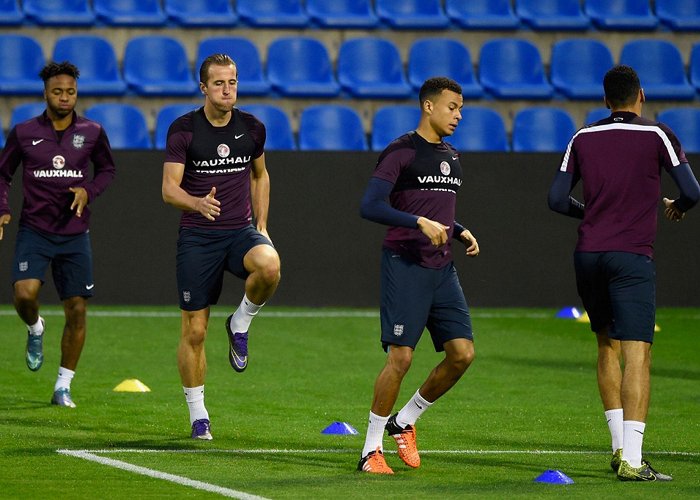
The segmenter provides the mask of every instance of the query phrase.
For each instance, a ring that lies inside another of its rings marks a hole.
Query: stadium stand
[[[564,152],[570,139],[576,130],[574,121],[567,111],[555,107],[535,106],[520,110],[514,117],[512,135],[512,151],[517,152]]]
[[[307,0],[306,5],[306,10],[312,22],[324,29],[370,29],[374,28],[379,24],[379,20],[373,10],[372,5],[370,0]]]
[[[496,98],[503,99],[547,99],[553,96],[553,88],[546,79],[543,63],[537,46],[527,40],[511,38],[501,38],[488,41],[481,47],[479,66],[481,85]]]
[[[130,89],[140,96],[191,96],[198,90],[198,86],[193,79],[185,48],[179,40],[170,36],[146,35],[132,38],[127,42],[124,54],[123,65],[124,78]]]
[[[42,101],[40,102],[33,102],[20,104],[14,107],[12,111],[8,130],[12,130],[16,125],[41,114],[42,114],[46,107],[46,103]]]
[[[692,46],[690,54],[690,62],[689,67],[690,83],[694,86],[696,90],[700,92],[700,42]]]
[[[658,113],[657,119],[671,128],[679,139],[683,148],[686,153],[700,153],[700,109],[689,107],[679,107],[664,110]]]
[[[58,26],[62,27],[79,26],[92,26],[95,22],[95,15],[88,0],[23,0],[22,5],[26,18],[41,26]]]
[[[351,150],[364,151],[368,149],[367,141],[360,116],[352,107],[341,105],[314,105],[306,108],[301,112],[299,127],[299,149],[303,151],[326,150]]]
[[[583,39],[578,38],[561,40],[553,44],[550,62],[550,72],[551,82],[555,89],[569,99],[602,99],[604,93],[602,83],[604,75],[614,65],[612,53],[603,42],[593,39]]]
[[[251,41],[242,37],[211,37],[203,39],[199,42],[194,70],[195,80],[199,82],[199,69],[204,59],[210,55],[218,53],[228,54],[236,62],[238,74],[238,93],[242,95],[267,95],[271,89],[270,83],[264,75],[259,51]]]
[[[267,75],[272,88],[283,96],[290,97],[332,97],[338,95],[340,91],[340,87],[333,74],[331,61],[327,50],[323,44],[315,38],[298,36],[278,38],[269,45],[267,57]]]
[[[261,28],[303,28],[307,26],[309,22],[309,18],[307,13],[304,9],[300,0],[237,0],[237,11],[240,19],[252,27]]]
[[[364,98],[405,98],[411,95],[411,88],[404,75],[403,64],[398,48],[392,41],[385,39],[370,37],[352,39],[344,41],[340,47],[338,54],[337,66],[338,80],[342,88],[352,96]]]
[[[449,20],[442,8],[441,0],[375,0],[375,6],[376,12],[381,21],[393,29],[442,29],[447,28],[449,24]]]
[[[101,124],[107,133],[111,147],[115,149],[151,149],[152,145],[146,120],[139,107],[130,104],[110,103],[102,103],[93,105],[85,110],[84,116]]]
[[[120,74],[116,55],[112,46],[105,38],[93,35],[69,35],[57,39],[54,48],[52,57],[53,61],[70,61],[80,69],[79,86],[79,93],[86,95],[122,95],[126,92],[127,86]]]
[[[266,137],[265,150],[296,150],[296,145],[290,121],[286,113],[280,108],[274,105],[256,104],[242,106],[239,108],[256,116],[266,127]]]
[[[472,60],[468,48],[458,41],[444,38],[426,38],[417,40],[412,44],[409,52],[407,73],[409,82],[415,90],[419,90],[423,82],[428,78],[438,75],[450,77],[461,85],[464,98],[477,99],[483,97],[483,89],[477,81],[472,68]]]
[[[658,24],[658,19],[652,12],[649,0],[585,0],[585,12],[590,18],[594,25],[601,30],[626,30],[633,31],[654,30]]]
[[[103,23],[109,26],[129,26],[133,27],[164,26],[168,18],[162,9],[160,0],[93,0],[93,8],[98,22]]]
[[[674,31],[700,31],[700,0],[655,0],[655,5],[656,15],[663,24]]]
[[[608,117],[611,113],[610,109],[603,107],[599,107],[589,110],[586,114],[584,125],[591,124],[600,120]]]
[[[624,44],[620,57],[620,63],[628,65],[636,69],[647,99],[689,100],[695,98],[695,91],[688,81],[680,51],[673,43],[664,40],[650,39],[634,39]]]
[[[520,20],[514,13],[510,0],[445,0],[445,7],[446,13],[452,22],[465,29],[492,30],[500,30],[517,29],[520,24]]]
[[[589,28],[590,22],[589,18],[582,12],[580,0],[517,0],[515,7],[516,15],[531,28],[535,30],[554,30],[558,31],[575,30],[585,30]]]
[[[5,144],[5,136],[4,132],[2,128],[2,124],[0,122],[0,148],[3,148]]]
[[[420,109],[415,105],[388,105],[378,109],[373,116],[370,143],[371,141],[371,149],[375,151],[381,151],[393,140],[409,131],[414,130],[418,124],[421,114]]]
[[[188,103],[186,104],[171,104],[162,106],[159,110],[156,116],[154,137],[155,149],[164,150],[166,146],[168,129],[174,120],[179,117],[198,107],[198,104]]]
[[[0,26],[20,26],[24,21],[24,13],[19,4],[19,0],[0,0]]]
[[[181,26],[190,28],[227,27],[234,27],[238,22],[238,15],[234,12],[230,0],[164,0],[164,9],[169,18]]]
[[[43,95],[43,83],[37,76],[45,64],[45,60],[42,48],[34,38],[24,35],[0,34],[0,83],[0,94],[29,95]]]
[[[499,113],[490,108],[478,106],[465,106],[461,111],[462,119],[452,136],[445,139],[459,151],[464,152],[504,152],[509,150],[508,138],[504,121]]]

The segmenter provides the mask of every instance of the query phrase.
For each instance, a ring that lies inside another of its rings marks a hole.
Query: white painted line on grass
[[[58,453],[90,461],[138,474],[154,478],[168,481],[185,486],[218,494],[227,497],[245,500],[266,500],[266,498],[199,481],[131,464],[123,461],[97,456],[92,452],[85,450],[74,450],[58,449]]]

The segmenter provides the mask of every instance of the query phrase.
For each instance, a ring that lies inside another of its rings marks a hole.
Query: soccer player
[[[19,124],[10,131],[5,147],[0,155],[0,240],[5,226],[11,219],[7,197],[13,176],[21,162],[23,169],[23,206],[19,222],[12,273],[14,292],[14,305],[19,316],[27,325],[26,364],[31,371],[40,370],[44,359],[43,348],[45,321],[40,315],[38,298],[47,267],[51,264],[54,283],[64,308],[65,320],[61,344],[61,360],[51,404],[75,408],[69,389],[85,342],[87,301],[94,293],[91,244],[89,235],[90,203],[106,189],[115,176],[115,166],[107,136],[100,125],[76,114],[78,68],[68,62],[51,62],[44,67],[39,75],[43,81],[46,110],[40,115]],[[90,180],[90,162],[95,168]]]
[[[464,242],[467,256],[476,257],[480,247],[471,232],[455,221],[456,194],[462,183],[462,169],[457,151],[442,139],[452,134],[460,121],[463,102],[461,87],[451,79],[439,77],[426,80],[419,91],[421,117],[416,129],[397,138],[381,153],[361,203],[361,217],[389,226],[383,245],[381,265],[381,343],[387,354],[385,365],[376,379],[365,443],[357,470],[375,474],[394,474],[383,456],[383,432],[387,432],[397,443],[399,456],[408,467],[417,468],[421,464],[416,442],[416,420],[457,382],[473,361],[474,351],[470,313],[452,260],[451,237]],[[426,326],[430,333],[436,352],[445,351],[445,358],[435,367],[421,386],[399,412],[390,417],[403,379],[410,367],[415,348]]]
[[[574,262],[578,293],[590,318],[591,330],[596,333],[598,348],[597,374],[599,390],[612,439],[612,467],[620,480],[639,481],[670,481],[672,477],[656,471],[642,456],[642,446],[650,394],[650,356],[655,324],[655,269],[653,246],[657,230],[657,204],[660,197],[661,170],[667,171],[680,190],[680,196],[675,201],[664,197],[665,215],[671,221],[682,221],[684,214],[700,200],[700,187],[691,170],[682,147],[674,133],[664,124],[640,117],[645,97],[637,74],[631,67],[620,65],[609,70],[604,78],[605,105],[612,111],[610,116],[578,131],[570,141],[549,192],[549,205],[552,210],[580,219]],[[569,195],[578,181],[582,183],[583,203]],[[625,365],[621,370],[620,357]]]
[[[177,246],[177,282],[182,320],[182,329],[178,352],[178,366],[190,415],[192,438],[211,440],[210,419],[204,404],[204,386],[206,370],[204,343],[207,332],[210,306],[218,302],[225,270],[245,280],[245,294],[237,310],[227,318],[225,325],[229,341],[229,362],[236,372],[244,372],[248,363],[248,332],[252,319],[275,291],[280,279],[280,259],[270,240],[267,230],[270,183],[265,161],[264,150],[266,135],[264,125],[253,116],[234,107],[237,97],[237,67],[229,55],[215,54],[206,58],[200,68],[200,89],[205,97],[204,106],[175,120],[168,131],[166,154],[163,171],[162,195],[165,202],[183,210]]]

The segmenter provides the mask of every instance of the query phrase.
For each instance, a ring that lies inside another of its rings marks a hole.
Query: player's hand
[[[447,234],[447,230],[450,227],[435,221],[433,221],[424,217],[419,217],[418,222],[417,220],[418,227],[425,236],[429,238],[433,246],[438,247],[445,244],[448,238]]]
[[[213,221],[220,215],[220,202],[215,198],[216,188],[212,187],[211,191],[204,197],[197,200],[196,205],[196,210],[208,220]]]
[[[9,214],[2,214],[4,215],[0,215],[0,240],[4,239],[3,238],[4,225],[8,224],[11,220],[11,215]]]
[[[664,214],[667,219],[671,221],[679,222],[685,217],[685,213],[678,210],[674,204],[674,201],[664,197],[663,201],[666,208],[665,209]]]
[[[475,257],[479,255],[480,249],[477,240],[469,230],[465,229],[459,236],[460,240],[465,244],[466,248],[466,255],[471,257]]]
[[[88,198],[87,191],[82,187],[72,187],[68,189],[75,194],[74,199],[70,207],[71,210],[76,210],[76,216],[81,218],[83,210],[88,203]]]

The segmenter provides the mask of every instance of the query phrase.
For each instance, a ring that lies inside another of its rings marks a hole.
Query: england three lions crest
[[[77,134],[73,134],[72,144],[75,149],[80,149],[83,147],[85,140],[85,136],[83,135]]]

